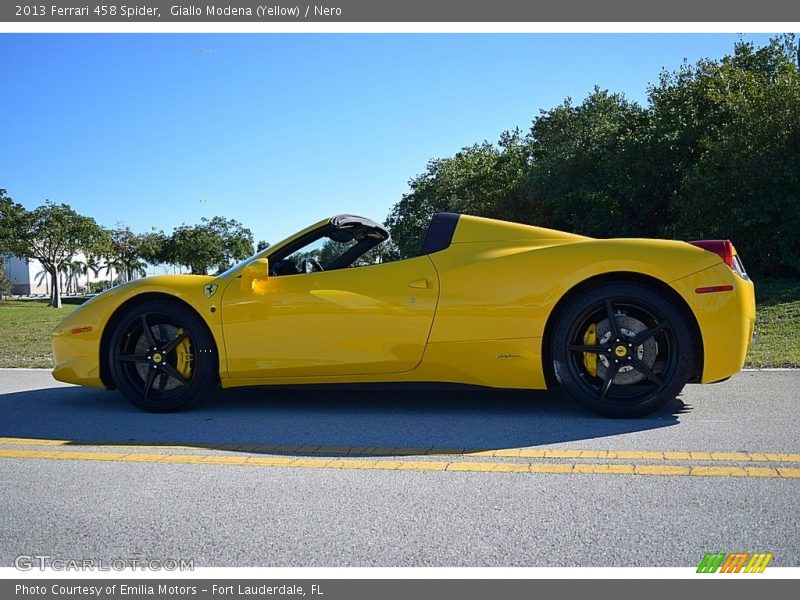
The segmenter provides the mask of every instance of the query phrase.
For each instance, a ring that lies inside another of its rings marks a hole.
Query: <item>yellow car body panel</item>
[[[98,387],[111,385],[101,377],[101,335],[120,307],[149,293],[176,298],[193,308],[208,325],[218,348],[220,381],[223,387],[301,383],[448,382],[498,387],[546,389],[543,339],[559,303],[572,289],[595,277],[636,276],[657,280],[681,297],[694,315],[703,342],[702,382],[718,381],[740,370],[753,332],[755,313],[753,285],[728,268],[717,255],[683,242],[645,239],[600,240],[536,227],[460,215],[447,248],[405,260],[322,272],[269,277],[264,265],[263,277],[243,276],[286,246],[328,223],[324,220],[265,250],[244,263],[216,277],[182,275],[149,277],[113,289],[82,305],[64,319],[53,334],[56,380]],[[697,294],[698,287],[733,285],[733,291]]]
[[[422,359],[433,319],[439,290],[437,275],[429,256],[421,256],[406,260],[347,269],[269,277],[251,287],[231,283],[226,287],[222,301],[228,376],[232,379],[267,377],[313,377],[321,375],[350,375],[403,372],[413,370]]]
[[[128,302],[140,299],[148,294],[155,294],[176,299],[189,305],[202,316],[217,342],[222,341],[222,327],[218,308],[219,292],[208,299],[204,292],[205,285],[214,282],[214,277],[195,275],[166,275],[147,277],[113,288],[84,303],[61,321],[52,334],[52,345],[56,366],[52,375],[59,381],[95,387],[107,387],[101,379],[100,361],[101,357],[101,337],[116,311]],[[224,362],[224,347],[218,343],[220,362]]]
[[[53,372],[54,378],[63,382],[94,387],[106,387],[111,382],[104,382],[101,378],[100,362],[106,357],[101,357],[101,338],[116,311],[128,302],[147,294],[159,294],[181,300],[197,311],[207,324],[216,342],[220,361],[220,377],[227,377],[224,340],[221,323],[221,313],[218,309],[221,289],[240,275],[246,263],[227,277],[216,277],[197,275],[168,275],[147,277],[110,289],[89,300],[64,318],[57,326],[52,335],[52,345],[56,367]],[[319,221],[267,250],[271,252],[321,226],[327,221]],[[216,284],[215,293],[209,298],[203,289],[208,284]],[[268,251],[263,251],[254,256],[253,261]]]
[[[632,273],[646,276],[668,283],[719,262],[719,257],[684,243],[659,240],[583,240],[566,242],[542,239],[509,243],[495,242],[455,243],[446,251],[431,255],[439,273],[442,292],[430,341],[434,343],[452,341],[542,337],[546,323],[557,302],[574,286],[595,276],[614,273]]]
[[[701,383],[712,383],[726,378],[739,371],[743,367],[747,351],[754,334],[756,314],[754,287],[752,283],[741,278],[721,262],[715,265],[672,282],[672,286],[687,302],[699,324],[703,342],[704,362]],[[727,292],[697,294],[696,290],[709,287],[731,285],[734,290]]]

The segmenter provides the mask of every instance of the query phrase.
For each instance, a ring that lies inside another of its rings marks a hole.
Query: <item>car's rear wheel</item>
[[[200,401],[215,389],[218,382],[218,359],[213,338],[202,320],[191,310],[176,303],[160,300],[152,300],[133,307],[117,323],[110,344],[110,370],[116,386],[126,399],[139,408],[152,412],[168,412],[183,409]]]
[[[553,330],[551,352],[555,376],[570,396],[594,412],[609,417],[637,417],[657,411],[675,399],[690,377],[693,363],[692,338],[680,308],[666,296],[646,286],[632,283],[605,283],[574,297],[559,315]]]

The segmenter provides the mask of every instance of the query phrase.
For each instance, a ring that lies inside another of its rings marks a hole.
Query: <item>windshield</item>
[[[269,248],[267,248],[235,264],[224,271],[216,275],[216,277],[227,277],[231,275],[236,271],[243,267],[247,264],[258,258],[266,253]]]
[[[341,215],[330,220],[322,221],[291,238],[269,247],[219,273],[217,277],[229,277],[256,259],[269,255],[270,261],[270,270],[272,275],[306,272],[305,266],[311,263],[314,271],[360,266],[382,262],[388,258],[380,250],[389,236],[386,230],[370,221],[346,215]]]

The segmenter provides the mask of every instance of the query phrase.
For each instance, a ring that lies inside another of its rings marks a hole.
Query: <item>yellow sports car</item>
[[[53,334],[56,380],[117,390],[142,410],[165,412],[184,408],[221,387],[307,383],[446,382],[503,388],[545,389],[559,386],[589,409],[606,416],[627,417],[649,414],[673,400],[687,382],[713,383],[727,378],[741,369],[753,332],[755,317],[754,289],[732,244],[726,240],[691,242],[644,239],[594,239],[554,230],[444,212],[433,216],[418,256],[390,262],[377,262],[378,246],[389,238],[383,226],[361,217],[343,214],[320,222],[216,276],[151,276],[116,287],[86,302],[62,321]]]

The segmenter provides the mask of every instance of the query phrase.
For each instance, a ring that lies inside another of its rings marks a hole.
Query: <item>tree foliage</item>
[[[0,188],[0,256],[12,253],[14,248],[17,236],[17,229],[25,212],[24,207],[16,202],[8,195],[6,190]]]
[[[461,212],[482,216],[524,219],[524,214],[516,214],[524,209],[520,202],[528,161],[528,149],[523,143],[521,131],[504,132],[496,146],[486,141],[463,149],[453,157],[433,160],[428,163],[426,171],[408,182],[411,189],[392,210],[386,222],[401,256],[410,256],[419,252],[427,226],[432,215],[438,212]]]
[[[211,219],[203,218],[198,225],[184,225],[177,227],[169,237],[159,233],[150,238],[153,247],[157,247],[160,239],[161,247],[154,253],[160,262],[184,265],[195,274],[205,274],[213,267],[223,271],[234,262],[246,258],[254,253],[252,232],[236,220],[216,216]]]
[[[24,208],[20,205],[14,202],[12,198],[8,196],[5,189],[0,189],[0,299],[11,293],[12,288],[11,283],[5,272],[5,261],[12,253],[12,246],[16,237],[16,228],[19,222],[20,216],[24,213]]]
[[[733,55],[718,61],[703,61],[693,68],[686,68],[675,76],[667,77],[651,93],[656,115],[669,115],[682,111],[695,115],[696,124],[687,136],[686,147],[672,159],[681,162],[681,179],[675,182],[672,206],[673,231],[688,238],[731,237],[748,263],[760,272],[800,273],[800,240],[796,234],[800,223],[800,73],[795,62],[793,37],[773,39],[769,45],[758,49],[748,43],[738,44]]]
[[[85,278],[87,288],[92,289],[89,272],[96,276],[104,270],[109,282],[93,286],[99,288],[114,283],[123,283],[145,275],[147,264],[178,264],[186,266],[194,273],[206,273],[213,268],[222,270],[253,253],[253,237],[251,231],[235,220],[218,216],[202,220],[200,224],[179,226],[169,235],[157,230],[138,235],[128,227],[121,224],[110,230],[100,226],[91,218],[79,214],[67,205],[48,202],[29,212],[0,189],[0,257],[11,255],[38,260],[44,268],[36,279],[48,282],[52,306],[59,306],[62,285],[75,292],[81,288],[81,278]],[[7,292],[7,280],[0,267],[0,290]],[[82,252],[86,260],[77,260],[76,256]]]
[[[626,100],[623,96],[596,88],[579,106],[573,106],[569,99],[554,109],[542,112],[534,122],[528,140],[532,158],[527,181],[531,211],[542,224],[593,236],[614,235],[656,235],[651,223],[659,213],[660,200],[652,198],[636,176],[640,165],[637,155],[642,146],[641,128],[646,122],[646,113],[641,107]],[[634,224],[630,217],[632,212],[640,216]]]
[[[120,226],[109,231],[106,246],[106,255],[109,262],[113,263],[123,282],[129,281],[145,275],[146,263],[143,256],[142,237],[136,234],[127,226]]]
[[[56,204],[48,201],[31,211],[17,210],[10,218],[14,227],[15,237],[10,242],[8,248],[11,253],[18,256],[38,260],[49,274],[50,278],[51,306],[61,307],[60,282],[59,274],[63,266],[69,264],[79,251],[91,251],[101,245],[104,236],[102,228],[91,218],[79,214],[66,204]]]
[[[597,88],[577,105],[570,99],[536,116],[528,133],[504,132],[496,144],[485,142],[464,148],[454,156],[429,161],[426,171],[409,181],[410,190],[393,208],[386,221],[402,257],[417,254],[430,217],[438,211],[452,211],[541,225],[599,237],[732,238],[753,273],[800,275],[800,238],[795,234],[800,224],[800,84],[794,36],[785,34],[758,48],[748,42],[737,42],[731,54],[718,60],[705,59],[662,74],[649,89],[645,107],[629,101],[623,95]]]

